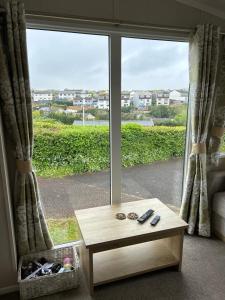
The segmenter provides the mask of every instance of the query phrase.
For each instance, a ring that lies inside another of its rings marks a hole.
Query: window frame
[[[180,42],[189,42],[190,38],[190,34],[185,31],[175,31],[162,28],[160,29],[156,27],[151,29],[131,27],[112,26],[90,21],[81,21],[70,19],[66,19],[27,15],[27,29],[44,30],[88,34],[101,35],[108,36],[109,42],[109,88],[110,124],[109,128],[110,132],[110,205],[121,203],[122,177],[121,152],[121,52],[122,38],[132,38],[158,40]],[[189,142],[188,143],[189,137],[188,128],[187,126],[185,141],[184,166],[183,171],[184,173],[185,167],[186,155]],[[187,111],[187,121],[189,118],[189,108]],[[80,241],[75,241],[71,243],[76,245]]]

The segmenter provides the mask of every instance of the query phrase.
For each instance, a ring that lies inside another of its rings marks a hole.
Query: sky
[[[97,90],[109,89],[108,36],[58,32],[27,29],[28,54],[31,86],[34,89],[63,89],[67,88]],[[122,38],[122,90],[139,90],[188,88],[188,43],[128,38]]]

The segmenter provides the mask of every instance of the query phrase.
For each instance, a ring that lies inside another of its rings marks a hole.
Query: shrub
[[[150,111],[150,115],[153,117],[160,118],[172,118],[176,115],[176,111],[174,107],[172,107],[164,105],[159,105],[157,106],[152,106],[149,107]]]
[[[103,170],[109,168],[110,155],[109,130],[109,126],[71,126],[58,123],[53,120],[46,120],[44,121],[35,121],[34,132],[34,153],[33,158],[38,174],[44,176],[60,176],[69,175],[77,173],[91,172]],[[122,125],[122,164],[124,167],[133,166],[139,164],[145,164],[160,160],[165,160],[174,157],[178,157],[183,155],[184,147],[184,139],[185,127],[146,127],[135,124]]]
[[[145,127],[140,125],[134,124],[128,124],[123,126],[122,127],[122,163],[124,167],[133,166],[139,164],[146,164],[161,160],[166,160],[173,157],[178,157],[183,155],[184,149],[184,141],[185,127],[167,127],[163,126],[157,127]]]
[[[33,157],[36,168],[39,175],[53,176],[55,175],[64,175],[76,173],[80,173],[97,171],[105,169],[109,166],[109,134],[108,132],[109,128],[105,126],[104,127],[98,126],[94,127],[90,126],[71,126],[55,123],[51,120],[46,122],[35,122],[34,131],[34,153]]]
[[[50,112],[47,116],[48,118],[55,119],[57,121],[59,121],[65,124],[72,125],[74,121],[77,118],[71,113],[67,114],[62,112],[63,113],[59,112]]]

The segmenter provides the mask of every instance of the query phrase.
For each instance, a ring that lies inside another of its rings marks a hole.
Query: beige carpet
[[[183,268],[181,273],[171,270],[167,270],[159,271],[117,282],[96,288],[94,299],[99,300],[158,300],[162,299],[175,300],[196,300],[200,299],[209,300],[225,300],[225,244],[218,240],[186,236],[184,244]],[[44,300],[87,300],[92,299],[88,294],[86,287],[83,280],[79,289],[66,292],[54,295],[37,298],[35,299]],[[1,296],[0,299],[9,300],[19,300],[18,293]]]

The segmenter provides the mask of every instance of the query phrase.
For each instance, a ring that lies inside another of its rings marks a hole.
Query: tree
[[[176,115],[174,119],[175,123],[178,125],[180,125],[185,126],[187,121],[187,114],[184,110],[182,113]]]
[[[150,108],[150,114],[152,117],[161,118],[172,118],[176,115],[176,111],[174,107],[172,107],[165,105],[157,105],[159,106],[154,106]]]
[[[91,109],[85,109],[85,112],[88,113],[89,113],[96,117],[98,114],[98,109],[97,108],[93,108]]]
[[[133,109],[133,107],[129,106],[127,107],[123,107],[121,108],[121,112],[126,113],[130,113]]]
[[[73,101],[71,100],[52,100],[51,103],[52,104],[60,105],[69,106],[73,106]]]

